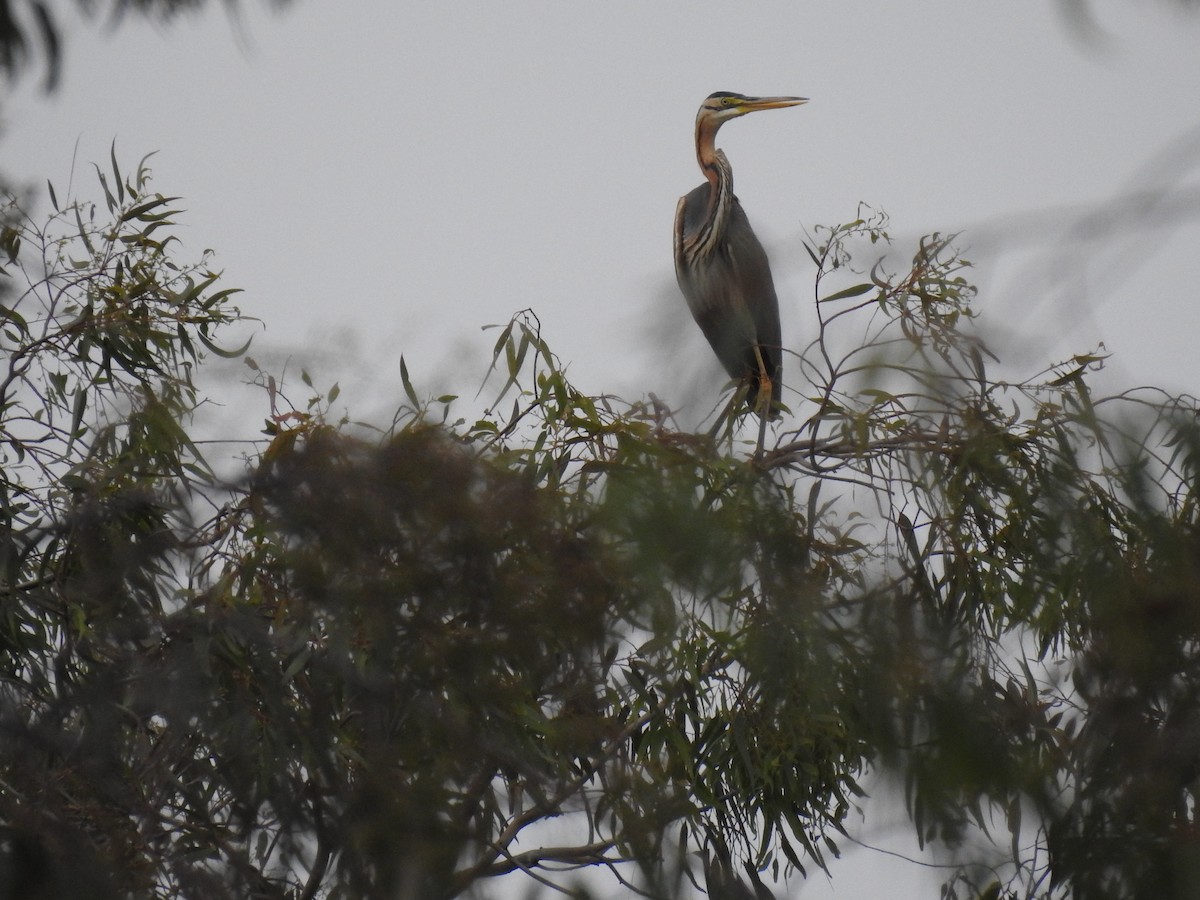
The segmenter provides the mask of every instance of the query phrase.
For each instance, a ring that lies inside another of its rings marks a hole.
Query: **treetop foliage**
[[[64,19],[67,15],[68,0],[0,0],[0,70],[11,81],[27,68],[37,63],[45,70],[44,83],[47,90],[53,90],[57,86],[63,64],[64,48]],[[74,0],[73,5],[83,13],[115,23],[134,13],[164,22],[182,13],[197,11],[205,6],[205,0]],[[238,0],[222,0],[223,5],[232,12],[238,8]],[[271,0],[276,5],[283,5],[290,0]]]
[[[484,410],[453,396],[427,396],[402,362],[395,418],[372,430],[333,416],[337,386],[290,407],[277,378],[246,358],[270,408],[260,443],[233,480],[203,454],[194,415],[207,399],[196,378],[205,357],[241,355],[228,333],[243,317],[208,263],[176,260],[175,200],[152,191],[145,163],[126,176],[113,158],[98,174],[101,203],[64,198],[41,225],[11,201],[3,234],[0,408],[0,885],[46,896],[487,897],[502,875],[587,896],[593,868],[650,897],[680,896],[691,879],[717,896],[766,896],[765,881],[825,869],[847,843],[851,816],[871,815],[863,776],[900,783],[916,834],[948,852],[945,897],[1183,896],[1196,861],[1193,796],[1200,757],[1197,648],[1196,402],[1150,390],[1094,397],[1088,377],[1104,358],[1085,352],[1023,380],[995,379],[1000,365],[972,329],[974,291],[952,235],[927,236],[894,271],[886,218],[871,209],[810,239],[819,332],[797,358],[805,391],[762,454],[752,453],[736,416],[710,436],[681,432],[662,403],[586,396],[570,384],[530,310],[498,329]]]

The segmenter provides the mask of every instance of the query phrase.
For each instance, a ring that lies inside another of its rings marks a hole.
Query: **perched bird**
[[[732,169],[726,155],[714,146],[717,132],[725,121],[754,111],[806,104],[806,97],[752,97],[720,91],[708,96],[698,111],[695,127],[696,157],[707,181],[679,199],[674,226],[674,256],[678,283],[692,314],[730,377],[747,383],[747,402],[763,416],[774,415],[781,396],[782,352],[778,303],[767,257],[733,191]]]

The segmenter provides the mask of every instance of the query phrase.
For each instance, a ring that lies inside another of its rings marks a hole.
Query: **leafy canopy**
[[[1094,398],[1087,380],[1103,358],[1084,353],[1024,380],[994,379],[995,359],[971,329],[973,289],[951,236],[930,235],[894,273],[885,217],[868,209],[811,240],[818,333],[796,360],[805,393],[761,456],[741,436],[757,429],[735,417],[711,437],[681,432],[662,404],[583,395],[570,384],[529,310],[498,330],[485,410],[451,396],[425,397],[402,362],[402,404],[387,427],[370,430],[333,417],[336,386],[292,408],[278,379],[245,358],[269,402],[264,433],[235,479],[203,455],[195,415],[207,399],[196,379],[206,356],[239,356],[227,333],[244,318],[208,263],[177,260],[175,199],[153,192],[145,164],[126,177],[114,159],[98,176],[103,202],[60,201],[42,226],[11,201],[3,234],[0,401],[0,781],[1,883],[58,896],[446,897],[490,894],[499,875],[585,894],[579,870],[599,867],[651,896],[677,896],[689,877],[726,897],[826,867],[846,841],[850,813],[870,810],[863,775],[897,779],[919,838],[957,851],[944,896],[1182,896],[1196,862],[1193,795],[1200,756],[1197,649],[1196,403],[1151,390]]]

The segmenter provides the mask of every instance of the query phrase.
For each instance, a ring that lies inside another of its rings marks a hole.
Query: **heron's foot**
[[[755,345],[753,349],[756,362],[758,367],[757,376],[757,391],[755,411],[761,418],[771,418],[774,413],[772,406],[774,382],[770,369],[767,364],[760,346]]]

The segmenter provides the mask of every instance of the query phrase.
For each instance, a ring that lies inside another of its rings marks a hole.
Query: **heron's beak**
[[[740,107],[746,112],[794,106],[803,104],[808,102],[808,98],[781,96],[783,97],[747,97]]]

